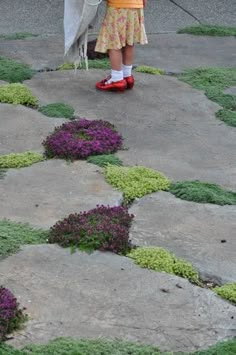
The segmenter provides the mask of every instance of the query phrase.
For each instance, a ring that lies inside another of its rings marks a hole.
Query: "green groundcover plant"
[[[50,232],[43,230],[39,229],[35,229],[30,226],[26,224],[22,224],[13,222],[6,220],[0,220],[0,259],[12,254],[18,252],[21,246],[27,244],[37,244],[46,243]]]
[[[125,202],[128,203],[132,201],[136,198],[140,198],[150,193],[162,190],[168,190],[170,185],[170,181],[162,174],[154,170],[140,166],[128,167],[121,167],[112,165],[108,165],[105,169],[105,176],[107,181],[113,186],[117,188],[123,192]]]
[[[138,247],[140,248],[133,249],[127,256],[133,259],[137,265],[141,266],[142,268],[146,268],[157,271],[160,271],[172,274],[188,279],[192,282],[197,283],[199,282],[199,277],[198,273],[189,262],[178,258],[173,254],[163,248],[155,247]]]
[[[205,183],[198,181],[184,181],[182,182],[178,182],[172,184],[169,191],[177,197],[188,201],[192,201],[200,203],[208,203],[222,205],[236,205],[236,192],[229,191],[225,190],[218,185],[209,183]]]
[[[205,24],[200,24],[202,25],[189,26],[184,28],[177,31],[177,33],[182,34],[202,35],[213,36],[236,36],[236,27],[221,26],[217,25]]]
[[[131,248],[131,244],[129,238],[129,230],[134,215],[129,215],[128,210],[120,206],[115,207],[103,206],[97,206],[96,208],[86,212],[82,212],[79,214],[71,214],[66,218],[56,223],[50,230],[49,243],[57,243],[63,247],[79,248],[80,250],[91,251],[95,250],[106,251],[110,251],[119,254],[126,254]]]
[[[38,102],[37,98],[33,96],[29,89],[24,85],[19,83],[13,83],[15,84],[10,84],[0,85],[0,103],[19,104],[33,107],[37,107]]]
[[[24,315],[24,309],[20,309],[17,300],[11,292],[11,291],[6,288],[2,286],[0,286],[0,343],[4,340],[6,339],[7,334],[8,334],[15,330],[20,328],[22,324],[26,321],[27,317],[28,316]]]
[[[39,34],[35,34],[28,32],[16,32],[16,33],[0,35],[0,39],[9,40],[19,40],[31,38],[39,36],[37,35]]]
[[[28,65],[14,61],[14,60],[2,57],[0,57],[0,80],[6,81],[10,83],[13,83],[22,82],[25,80],[31,79],[35,72],[35,71],[31,69]]]
[[[175,355],[236,355],[236,339],[221,342],[213,346],[206,350],[200,350],[192,353],[172,352],[162,352],[155,346],[145,345],[117,340],[114,341],[101,339],[91,340],[75,340],[71,338],[58,338],[45,345],[28,345],[21,350],[15,349],[11,346],[4,344],[0,344],[0,355]]]
[[[90,163],[97,165],[101,167],[104,167],[110,164],[111,165],[122,166],[123,164],[121,160],[113,154],[106,154],[104,155],[92,156],[87,159],[87,162]]]
[[[5,155],[0,155],[0,168],[17,168],[26,167],[38,162],[42,161],[46,158],[40,153],[34,152],[27,151],[29,152],[19,153],[13,153]]]
[[[232,283],[229,283],[222,286],[218,286],[213,289],[213,291],[217,293],[217,294],[223,298],[236,304],[236,282]]]
[[[236,96],[234,95],[224,93],[224,90],[229,87],[236,85],[236,67],[232,68],[205,68],[191,69],[185,70],[182,74],[178,76],[179,79],[189,84],[193,87],[197,89],[204,90],[207,97],[211,100],[217,103],[224,108],[216,113],[216,117],[223,121],[228,125],[236,127]]]
[[[154,67],[142,65],[143,66],[137,66],[135,69],[136,72],[146,73],[149,74],[160,75],[164,75],[165,73],[165,71],[161,69]]]
[[[74,115],[74,108],[69,105],[62,103],[54,103],[43,106],[42,105],[39,109],[39,112],[49,117],[56,117],[63,118],[72,119]]]
[[[91,69],[103,69],[105,70],[110,68],[110,63],[108,58],[105,58],[101,59],[94,59],[88,60],[88,67]],[[70,70],[75,69],[75,67],[74,63],[65,63],[56,68],[59,70]],[[78,69],[85,69],[86,67],[84,62],[82,60],[80,67],[79,65]]]

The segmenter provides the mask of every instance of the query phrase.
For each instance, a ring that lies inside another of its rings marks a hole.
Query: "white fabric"
[[[123,71],[121,70],[122,71],[111,70],[111,82],[116,82],[122,80],[123,80]]]
[[[84,59],[86,63],[86,68],[88,69],[87,51],[88,31],[89,25],[94,21],[97,11],[98,6],[103,0],[64,0],[64,27],[65,55],[72,55],[74,59],[75,65],[79,65],[82,59]]]

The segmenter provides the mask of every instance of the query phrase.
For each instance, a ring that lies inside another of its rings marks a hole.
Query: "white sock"
[[[122,71],[111,70],[111,77],[110,81],[112,82],[116,82],[118,81],[123,80],[123,71],[121,70]]]
[[[124,78],[131,76],[132,70],[132,65],[126,65],[122,64],[122,66],[123,74]]]

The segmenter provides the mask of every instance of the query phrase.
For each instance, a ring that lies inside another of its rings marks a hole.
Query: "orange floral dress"
[[[136,43],[143,44],[147,44],[147,38],[144,23],[144,17],[143,8],[118,8],[107,6],[106,13],[102,24],[99,33],[95,49],[96,52],[106,53],[110,49],[120,49],[128,45],[133,45]]]

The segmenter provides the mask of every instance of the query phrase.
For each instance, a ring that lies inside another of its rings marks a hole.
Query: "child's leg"
[[[134,79],[132,75],[132,68],[134,57],[134,45],[127,45],[123,48],[122,55],[122,66],[123,76],[125,79],[127,84],[127,88],[130,89],[132,89],[134,85]]]

